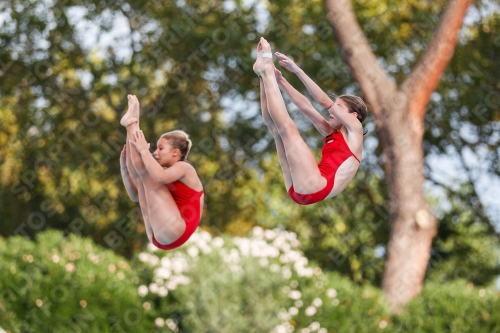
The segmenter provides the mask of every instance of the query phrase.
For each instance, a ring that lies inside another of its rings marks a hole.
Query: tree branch
[[[481,202],[477,193],[473,182],[468,173],[468,182],[472,189],[473,195],[478,198],[478,203],[474,205],[474,203],[472,208],[475,209],[475,212],[481,219],[485,224],[489,233],[496,237],[500,242],[500,234],[493,225],[490,219],[484,211],[484,207]],[[448,186],[436,180],[429,175],[428,175],[427,179],[436,185],[440,186],[444,189],[449,193],[457,197],[463,197],[463,193],[461,193],[452,189]],[[464,168],[469,168],[464,165]]]
[[[430,42],[427,49],[420,59],[411,73],[401,86],[401,90],[411,97],[414,103],[410,103],[410,112],[419,119],[423,119],[430,96],[435,90],[439,82],[440,77],[451,59],[458,39],[458,32],[462,24],[463,19],[472,0],[449,0],[445,8],[436,32]]]
[[[479,202],[479,210],[475,211],[486,225],[488,232],[494,236],[499,240],[500,240],[500,233],[498,233],[488,217],[484,212],[483,206],[481,202]],[[429,176],[427,179],[436,185],[440,186],[444,189],[449,193],[457,197],[463,197],[463,194],[452,189],[449,186],[442,183]],[[476,208],[478,207],[474,207],[472,208]],[[471,205],[473,206],[472,202]]]
[[[324,0],[327,13],[327,17],[337,36],[337,39],[341,46],[343,54],[356,80],[359,84],[368,102],[377,121],[379,121],[381,116],[385,98],[392,95],[397,89],[396,84],[388,78],[384,71],[378,63],[376,58],[365,36],[358,23],[349,0]]]

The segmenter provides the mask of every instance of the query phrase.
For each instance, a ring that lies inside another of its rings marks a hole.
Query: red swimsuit
[[[325,188],[317,192],[309,194],[304,194],[296,193],[292,184],[288,192],[291,198],[297,203],[301,205],[307,205],[319,202],[326,198],[333,189],[336,172],[343,162],[352,156],[359,160],[350,150],[341,132],[337,132],[325,137],[325,142],[322,151],[322,158],[318,166],[321,174],[327,181]]]
[[[165,245],[158,242],[153,234],[152,239],[155,246],[164,250],[170,250],[178,247],[184,244],[192,235],[198,226],[201,218],[200,205],[200,199],[204,191],[196,191],[179,181],[176,181],[165,185],[170,191],[176,203],[180,213],[186,224],[185,232],[175,241],[173,243]]]

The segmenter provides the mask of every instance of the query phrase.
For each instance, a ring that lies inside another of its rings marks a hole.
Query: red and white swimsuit
[[[291,198],[297,203],[301,205],[309,205],[324,200],[331,192],[334,186],[335,175],[342,163],[352,156],[359,162],[359,160],[350,150],[341,132],[333,133],[326,137],[322,151],[322,157],[318,167],[322,176],[327,180],[326,187],[317,192],[309,194],[304,194],[296,193],[292,184],[288,192]]]
[[[180,213],[186,224],[185,232],[175,241],[173,243],[165,245],[158,242],[153,233],[152,240],[154,245],[159,248],[165,250],[170,250],[178,247],[184,244],[191,236],[195,231],[199,224],[201,218],[200,203],[200,199],[204,191],[196,191],[179,181],[176,181],[165,185],[170,191],[176,203]]]

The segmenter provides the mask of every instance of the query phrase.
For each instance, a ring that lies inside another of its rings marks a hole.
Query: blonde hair
[[[175,131],[168,132],[161,135],[160,139],[164,139],[168,140],[174,149],[179,149],[181,153],[180,161],[185,161],[192,146],[192,143],[190,139],[188,134],[181,130],[173,130]]]

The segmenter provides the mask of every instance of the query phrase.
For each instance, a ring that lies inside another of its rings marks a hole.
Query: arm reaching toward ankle
[[[331,98],[310,78],[305,73],[300,67],[295,64],[293,60],[289,58],[285,55],[275,51],[276,56],[280,59],[279,64],[284,67],[291,72],[297,75],[316,102],[320,104],[324,109],[328,108],[333,102]]]
[[[328,122],[324,118],[313,106],[309,100],[292,86],[281,74],[281,72],[275,68],[275,73],[277,81],[279,86],[289,97],[301,112],[309,118],[317,130],[325,137],[332,133],[332,129]]]

